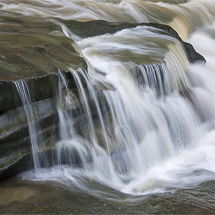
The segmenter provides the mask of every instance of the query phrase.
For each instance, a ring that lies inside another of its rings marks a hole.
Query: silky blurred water
[[[178,190],[200,188],[202,183],[214,181],[215,177],[215,117],[215,75],[215,4],[214,0],[166,1],[96,1],[56,0],[36,1],[23,1],[3,0],[0,4],[2,10],[13,11],[33,16],[52,17],[73,20],[85,21],[90,20],[104,20],[112,22],[152,22],[168,24],[176,30],[181,38],[192,44],[197,52],[204,56],[207,64],[197,63],[190,65],[182,47],[176,39],[156,29],[149,27],[138,27],[131,29],[125,29],[115,33],[76,40],[81,52],[93,68],[87,76],[83,70],[75,71],[71,69],[79,90],[79,95],[82,99],[82,110],[85,115],[86,136],[78,136],[73,127],[73,116],[62,111],[59,105],[59,115],[62,141],[58,145],[57,153],[58,153],[57,161],[54,166],[47,168],[40,168],[35,175],[35,171],[26,172],[21,175],[23,179],[39,182],[44,181],[54,181],[65,188],[83,193],[89,193],[100,198],[122,201],[123,198],[131,201],[139,201],[135,196],[141,196],[163,193],[167,195]],[[100,83],[99,81],[111,86],[116,90],[104,90],[101,96],[92,88]],[[76,150],[82,163],[82,168],[78,168],[72,160],[72,150]],[[67,88],[67,84],[62,75],[59,89]],[[62,155],[68,158],[68,165],[62,164],[61,159]],[[137,66],[141,75],[141,80],[137,80],[135,74]],[[110,121],[104,117],[107,106]],[[93,119],[93,111],[96,112],[97,120]],[[87,86],[87,91],[83,86],[82,79]],[[118,196],[122,193],[126,195],[122,198]],[[91,103],[94,108],[92,112]],[[59,90],[59,100],[61,94]]]

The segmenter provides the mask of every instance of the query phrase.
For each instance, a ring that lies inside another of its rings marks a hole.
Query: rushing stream
[[[172,37],[155,28],[141,26],[134,28],[121,30],[115,33],[86,38],[71,36],[76,42],[75,48],[87,61],[90,68],[88,72],[81,68],[76,71],[70,68],[78,89],[78,99],[69,88],[66,78],[59,70],[59,82],[56,95],[57,101],[61,141],[57,145],[53,153],[55,157],[53,163],[47,162],[45,156],[38,156],[37,136],[38,128],[33,120],[29,93],[26,82],[15,82],[25,108],[28,119],[35,169],[21,174],[22,180],[45,181],[52,181],[69,190],[85,193],[104,199],[138,201],[144,195],[173,193],[177,190],[186,189],[197,189],[204,183],[215,180],[215,65],[215,0],[172,0],[160,2],[156,0],[149,1],[141,0],[104,1],[52,0],[22,0],[18,3],[14,0],[2,0],[0,6],[4,10],[45,17],[54,17],[83,21],[100,19],[112,22],[152,22],[168,24],[176,30],[181,38],[194,46],[195,50],[204,56],[207,64],[198,63],[190,64],[180,43]],[[62,109],[63,105],[70,102],[70,96],[74,97],[79,107],[76,114],[82,113],[83,117],[81,123],[82,133],[77,131],[74,120],[74,113]],[[66,27],[63,32],[68,36],[73,35]],[[104,87],[108,88],[102,91],[93,89]]]

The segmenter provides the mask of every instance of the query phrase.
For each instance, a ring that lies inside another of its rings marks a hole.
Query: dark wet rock
[[[186,42],[184,42],[182,41],[184,47],[186,51],[188,59],[191,63],[203,62],[204,63],[206,62],[205,58],[200,54],[197,52],[195,50],[192,45]]]
[[[6,112],[0,116],[0,178],[4,178],[20,172],[27,169],[32,168],[32,164],[29,166],[29,162],[25,162],[27,158],[31,157],[31,144],[28,129],[28,121],[23,106],[15,109]],[[38,143],[45,149],[52,148],[59,139],[59,133],[57,125],[58,123],[57,109],[54,102],[54,98],[50,98],[45,100],[39,101],[32,104],[33,113],[36,127],[38,128]]]

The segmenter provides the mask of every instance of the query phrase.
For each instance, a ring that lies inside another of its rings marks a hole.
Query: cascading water
[[[181,45],[177,40],[160,30],[148,27],[140,27],[122,30],[114,34],[109,34],[81,39],[69,33],[64,25],[63,31],[67,37],[72,37],[77,43],[77,47],[89,63],[90,73],[81,68],[76,71],[70,68],[78,89],[78,95],[71,91],[63,74],[59,71],[59,80],[57,102],[60,132],[60,140],[53,153],[56,158],[51,167],[41,168],[39,163],[36,133],[32,117],[31,103],[25,82],[15,83],[22,99],[28,119],[37,180],[52,180],[72,189],[77,188],[82,191],[89,192],[94,195],[116,199],[115,193],[111,194],[112,190],[135,195],[169,191],[176,188],[187,188],[194,187],[205,181],[214,180],[215,174],[214,163],[215,115],[214,74],[215,70],[213,60],[215,55],[214,48],[214,2],[210,0],[202,2],[198,0],[184,1],[174,1],[174,3],[184,3],[170,5],[155,1],[152,3],[144,1],[117,1],[105,3],[101,1],[90,1],[87,5],[82,1],[63,1],[64,5],[53,7],[49,12],[38,9],[36,4],[26,9],[25,1],[21,4],[15,4],[12,0],[2,4],[2,9],[37,14],[44,16],[52,16],[70,19],[82,20],[103,19],[110,21],[151,22],[160,22],[170,24],[178,32],[181,37],[185,38],[199,26],[208,26],[196,32],[189,38],[189,42],[194,45],[197,51],[204,55],[207,61],[206,66],[199,64],[190,65]],[[111,87],[104,90],[94,90],[102,85]],[[81,118],[78,125],[75,118],[78,114]],[[31,179],[31,174],[25,172],[24,176]],[[200,9],[202,18],[196,17]],[[66,6],[70,9],[68,13]]]
[[[194,170],[200,168],[197,163],[191,168],[187,166],[179,167],[185,163],[187,154],[199,153],[198,141],[204,137],[205,132],[214,128],[214,114],[209,97],[213,97],[212,93],[205,98],[206,88],[196,81],[198,74],[192,75],[194,66],[190,66],[180,44],[173,38],[160,32],[155,33],[153,28],[139,27],[134,29],[124,30],[112,35],[104,35],[80,40],[78,44],[82,50],[84,55],[96,70],[104,74],[106,82],[114,86],[115,90],[105,90],[99,93],[95,91],[90,79],[96,84],[96,73],[89,77],[84,69],[70,70],[77,84],[79,100],[72,92],[63,74],[59,71],[58,108],[61,140],[56,148],[57,160],[51,168],[40,169],[37,174],[37,180],[53,180],[70,187],[75,187],[85,191],[89,191],[94,195],[110,195],[97,188],[91,183],[98,182],[106,186],[125,193],[136,194],[143,194],[155,192],[163,192],[168,187],[177,187],[179,182],[181,187],[188,187],[193,186]],[[73,111],[66,111],[62,108],[65,104],[70,106],[71,93],[77,104],[79,111],[83,117],[81,123],[81,133],[75,128],[74,115]],[[205,177],[214,177],[209,173],[203,174],[195,183],[201,183]],[[200,111],[197,104],[199,100],[204,100],[204,105]],[[195,95],[195,102],[185,95]],[[155,64],[141,64],[147,60]],[[189,181],[187,171],[192,171]],[[161,44],[168,44],[168,50]],[[200,115],[206,113],[204,120]],[[204,69],[203,65],[198,66]],[[155,37],[157,42],[155,47]],[[180,179],[176,178],[180,175]]]
[[[34,115],[33,111],[32,106],[31,96],[26,82],[23,80],[24,81],[20,81],[14,82],[16,87],[19,94],[24,107],[28,122],[29,135],[30,137],[32,149],[33,160],[35,172],[35,176],[37,174],[38,170],[40,167],[40,163],[39,154],[40,150],[38,146],[38,138],[36,126],[36,123],[34,119]]]
[[[168,0],[162,1],[154,0],[150,1],[142,0],[143,1],[135,0],[130,1],[124,0],[110,0],[106,1],[94,0],[85,1],[75,0],[70,1],[70,0],[55,1],[51,0],[42,1],[38,0],[25,1],[23,0],[18,3],[13,0],[2,0],[0,6],[2,6],[2,10],[13,11],[19,12],[25,14],[35,14],[44,17],[56,17],[64,19],[84,21],[95,20],[104,20],[112,22],[133,22],[138,23],[142,22],[161,23],[169,24],[172,27],[179,33],[182,39],[186,39],[191,32],[192,32],[197,28],[206,25],[211,25],[215,17],[214,2],[213,0]],[[201,19],[199,15],[199,14],[201,14]]]

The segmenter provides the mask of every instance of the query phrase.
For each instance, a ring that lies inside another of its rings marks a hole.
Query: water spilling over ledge
[[[205,20],[192,19],[196,12],[191,8],[193,1],[185,4],[181,1],[174,1],[180,6],[155,3],[118,1],[114,3],[91,2],[93,6],[104,5],[120,10],[124,7],[133,13],[124,17],[132,20],[121,20],[115,16],[116,21],[111,22],[96,20],[84,22],[82,18],[76,20],[64,20],[62,16],[50,17],[49,13],[43,18],[29,14],[29,10],[24,10],[26,1],[19,5],[23,14],[1,11],[0,40],[1,51],[0,66],[0,178],[3,179],[26,170],[32,170],[21,174],[23,179],[38,181],[53,181],[67,189],[117,201],[136,201],[140,196],[173,191],[177,189],[188,189],[199,186],[203,183],[214,180],[213,157],[210,152],[214,150],[214,99],[213,82],[214,78],[212,60],[202,47],[200,52],[204,57],[196,52],[192,45],[183,41],[180,37],[184,38],[198,26],[212,23],[213,13],[209,16],[205,10],[209,11],[210,1],[206,1],[201,8]],[[149,18],[158,9],[160,15],[167,11],[168,15],[157,22],[171,25],[151,23],[157,20]],[[3,10],[17,10],[18,4],[12,1],[1,4]],[[186,21],[191,19],[182,32],[178,23]],[[37,13],[33,3],[29,9]],[[26,190],[26,196],[31,195],[32,190]],[[145,14],[141,11],[145,7],[149,9]],[[101,18],[108,11],[103,8],[104,13],[100,13]],[[130,21],[136,19],[133,23],[117,21]],[[176,26],[177,32],[169,26]],[[212,27],[208,27],[206,32],[210,32]],[[55,11],[55,4],[50,11]],[[195,47],[199,48],[198,44],[194,43]],[[213,50],[209,53],[213,57]]]
[[[43,148],[55,148],[56,144],[60,139],[73,138],[65,133],[64,137],[60,137],[66,130],[74,128],[74,121],[69,124],[64,124],[70,114],[65,118],[62,118],[66,110],[77,109],[84,98],[84,108],[87,114],[80,110],[76,113],[76,117],[82,118],[84,115],[88,115],[89,124],[91,124],[91,139],[95,141],[98,137],[94,130],[93,119],[96,114],[92,112],[97,112],[102,128],[102,135],[106,142],[103,146],[108,150],[106,132],[101,111],[104,109],[103,104],[96,103],[97,111],[93,110],[88,103],[89,97],[94,90],[92,89],[87,94],[83,94],[88,87],[93,88],[91,84],[84,84],[82,78],[77,79],[77,75],[73,76],[78,68],[84,68],[82,76],[84,77],[90,66],[88,61],[86,62],[81,51],[77,50],[77,46],[73,40],[64,36],[60,31],[62,26],[61,22],[51,21],[39,18],[32,19],[28,16],[24,16],[14,13],[10,13],[2,11],[1,16],[5,26],[9,25],[11,29],[3,28],[4,32],[1,33],[1,48],[2,52],[1,61],[1,135],[1,177],[5,177],[31,167],[33,163],[36,169],[40,168],[40,151],[38,144]],[[165,25],[144,23],[140,24],[118,23],[110,23],[102,21],[81,22],[73,21],[67,21],[63,24],[68,28],[66,35],[71,31],[77,36],[84,37],[100,35],[107,33],[114,33],[123,29],[133,28],[137,26],[152,26],[156,28],[145,29],[145,36],[139,37],[140,43],[148,38],[147,33],[156,36],[156,32],[165,38],[165,34],[174,42],[174,40],[182,44],[181,50],[188,59],[205,60],[192,49],[187,49],[188,45],[182,41],[174,30]],[[136,71],[134,64],[129,66],[133,72],[146,70],[147,81],[146,78],[141,86],[146,88],[146,81],[151,89],[156,88],[156,85],[165,85],[156,90],[161,94],[164,92],[169,94],[173,90],[164,83],[174,82],[181,88],[179,79],[183,82],[181,77],[176,77],[176,81],[171,81],[165,78],[170,72],[166,71],[166,64],[159,66],[160,70],[153,75],[153,71],[149,68],[157,68],[147,64],[158,61],[150,59],[150,55],[147,53],[144,55],[135,56],[133,60],[138,66]],[[26,166],[20,163],[26,163],[26,159],[30,158],[31,150],[33,155],[33,162]],[[59,84],[60,79],[67,91],[60,96],[62,90]],[[78,96],[69,109],[65,106],[71,104],[70,97],[74,97]],[[127,55],[127,59],[120,53],[122,59],[127,62],[131,61],[131,56]],[[109,93],[105,93],[106,103],[111,102]],[[101,80],[96,79],[97,87],[101,86]],[[169,49],[163,45],[165,39],[162,39],[161,44],[167,51]],[[7,167],[18,170],[8,172]],[[141,80],[146,75],[139,77],[139,72],[136,78]],[[157,59],[162,62],[163,56],[158,56]],[[66,73],[59,76],[59,71],[65,71]],[[83,85],[79,90],[81,93],[77,94],[79,86]],[[96,95],[94,95],[94,102],[97,101]],[[17,167],[19,162],[22,167]],[[70,73],[72,68],[73,75]],[[109,38],[105,38],[106,42]],[[106,50],[106,57],[108,53]],[[81,127],[87,127],[87,125]]]

